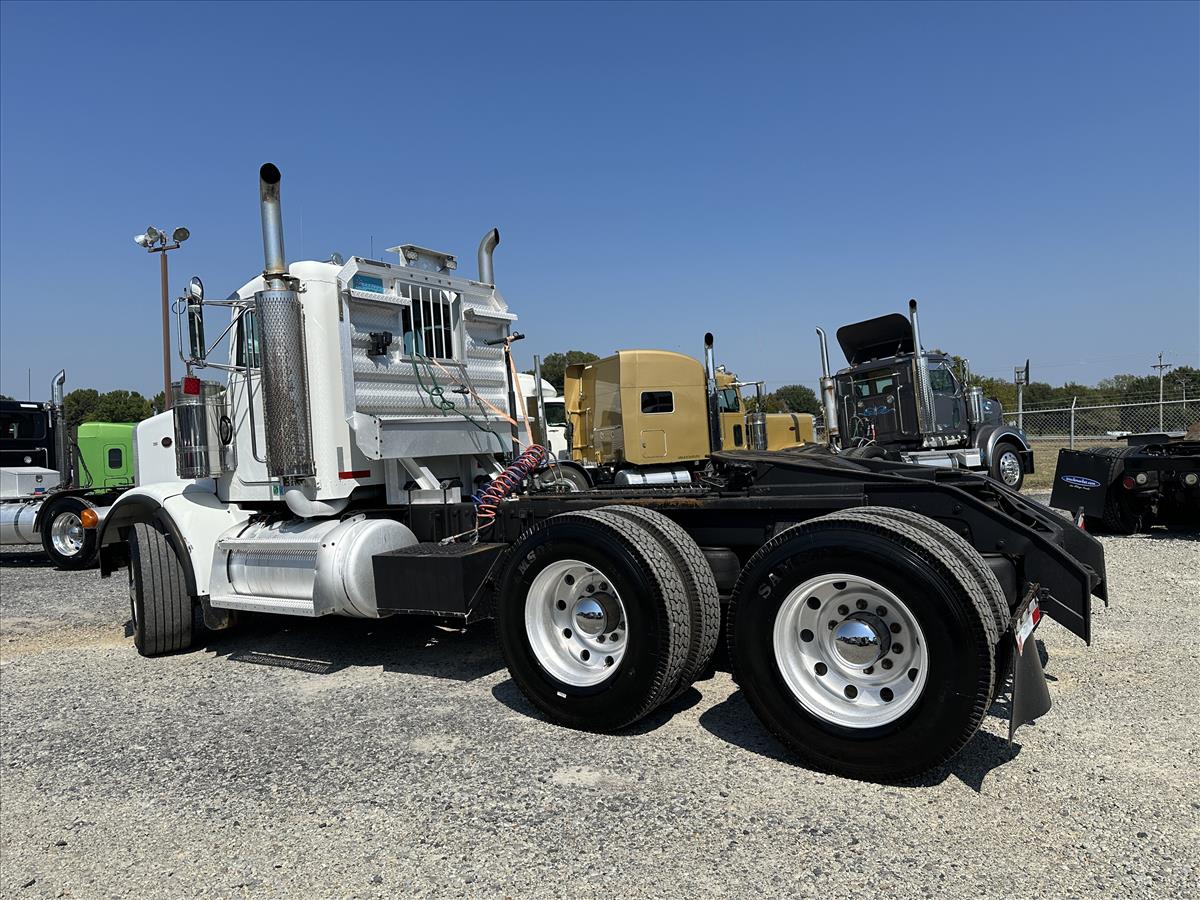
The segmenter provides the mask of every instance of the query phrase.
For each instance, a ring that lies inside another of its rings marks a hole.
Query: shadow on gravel
[[[741,691],[737,691],[724,701],[712,707],[700,716],[700,724],[713,735],[731,744],[774,760],[804,768],[803,764],[772,736],[758,720],[743,697]],[[925,787],[940,784],[952,776],[976,792],[980,792],[986,776],[993,770],[1011,761],[1020,751],[1019,743],[1010,752],[1006,739],[984,731],[979,731],[966,746],[948,763],[918,778],[899,782],[900,787]]]
[[[52,563],[40,548],[35,551],[27,552],[21,551],[0,553],[0,568],[8,567],[17,568],[53,568]]]
[[[649,733],[666,724],[677,714],[692,708],[701,701],[703,695],[694,687],[689,687],[686,691],[658,708],[649,715],[618,733],[624,735],[640,735]],[[520,714],[546,723],[551,721],[527,699],[513,680],[510,678],[492,688],[492,696],[503,705]]]
[[[408,616],[374,621],[327,617],[317,620],[290,619],[285,622],[270,616],[248,617],[231,631],[211,633],[196,647],[232,662],[283,668],[315,674],[331,674],[353,667],[381,668],[385,671],[467,682],[485,677],[503,668],[490,623],[480,623],[465,629],[447,626],[440,621]]]

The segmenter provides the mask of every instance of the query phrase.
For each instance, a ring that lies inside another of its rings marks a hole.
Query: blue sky
[[[1035,380],[1089,382],[1117,371],[1146,372],[1160,349],[1174,363],[1200,365],[1200,73],[1197,4],[485,5],[5,4],[0,14],[0,391],[24,397],[28,366],[39,398],[55,370],[66,365],[71,387],[130,388],[152,394],[161,382],[157,263],[130,240],[147,225],[190,227],[193,238],[171,257],[173,291],[200,273],[212,297],[232,291],[262,268],[255,179],[263,160],[281,166],[288,258],[362,254],[407,241],[451,252],[473,273],[474,248],[487,227],[502,228],[495,275],[528,338],[523,353],[659,346],[699,354],[704,331],[716,333],[718,357],[745,378],[814,384],[818,370],[813,330],[902,309],[909,296],[920,298],[926,341],[970,356],[976,370],[1002,376],[1030,356]]]

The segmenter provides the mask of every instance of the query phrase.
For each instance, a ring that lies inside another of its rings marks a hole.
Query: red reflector
[[[1133,477],[1129,476],[1125,476],[1122,480],[1122,484],[1126,489],[1131,490],[1135,488],[1136,482]]]
[[[1032,621],[1035,626],[1040,620],[1042,613],[1040,607],[1035,605],[1032,611]]]
[[[344,480],[353,479],[367,478],[371,476],[370,470],[355,470],[353,471],[345,471],[339,472],[339,478]]]
[[[184,394],[191,395],[198,395],[201,393],[200,386],[200,378],[193,376],[185,376],[182,380],[182,390]]]

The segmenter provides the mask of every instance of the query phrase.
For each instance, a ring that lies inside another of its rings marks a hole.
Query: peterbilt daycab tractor
[[[248,611],[312,617],[430,615],[463,625],[491,618],[508,672],[533,705],[557,724],[592,731],[619,731],[680,694],[708,670],[722,632],[740,690],[760,719],[809,765],[857,777],[891,780],[927,770],[949,758],[969,740],[1012,673],[1011,729],[1049,709],[1049,690],[1030,636],[1042,613],[1088,641],[1091,596],[1106,596],[1100,543],[1053,513],[978,474],[871,460],[844,460],[817,444],[793,451],[719,450],[693,483],[568,491],[555,484],[552,455],[530,439],[519,409],[526,404],[509,350],[515,317],[494,283],[492,257],[500,235],[492,229],[479,244],[477,278],[460,276],[454,255],[408,244],[395,248],[400,259],[285,263],[281,224],[279,170],[267,163],[259,173],[265,269],[224,301],[205,301],[198,281],[187,298],[188,370],[174,392],[177,481],[136,487],[112,506],[99,537],[102,575],[128,565],[135,646],[147,657],[182,650]],[[218,364],[203,339],[205,312],[227,308],[230,355]],[[225,371],[223,383],[197,377],[204,369]]]
[[[842,326],[835,334],[849,365],[831,376],[825,334],[819,327],[822,374],[821,384],[827,439],[851,457],[890,458],[927,466],[961,468],[986,472],[1009,487],[1019,490],[1026,476],[1034,471],[1033,451],[1025,432],[1005,422],[1000,401],[984,397],[981,387],[969,385],[969,374],[957,373],[949,356],[922,349],[916,300],[909,301],[909,318],[896,313]]]

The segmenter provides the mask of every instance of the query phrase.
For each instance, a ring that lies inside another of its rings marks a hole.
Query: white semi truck
[[[278,169],[268,163],[261,168],[259,194],[266,266],[224,302],[191,297],[189,371],[177,387],[174,447],[181,481],[141,485],[117,500],[100,533],[102,575],[128,565],[135,645],[147,657],[185,650],[204,628],[228,629],[243,611],[310,617],[432,615],[465,624],[492,617],[507,670],[532,703],[557,724],[594,731],[621,730],[679,694],[706,670],[724,631],[736,679],[755,714],[810,765],[857,777],[893,780],[937,766],[969,741],[1011,670],[1013,727],[1048,710],[1049,692],[1029,633],[1042,613],[1089,640],[1091,597],[1107,595],[1100,544],[1057,515],[980,475],[872,460],[844,461],[821,446],[794,452],[718,451],[700,480],[688,485],[561,492],[538,479],[548,454],[521,434],[516,372],[508,352],[515,316],[494,284],[492,256],[500,235],[490,230],[479,246],[477,278],[463,277],[452,254],[402,244],[398,263],[354,257],[345,263],[284,261]],[[205,310],[228,309],[232,352],[218,364],[200,338]],[[224,381],[202,381],[192,373],[205,367],[224,372]]]

